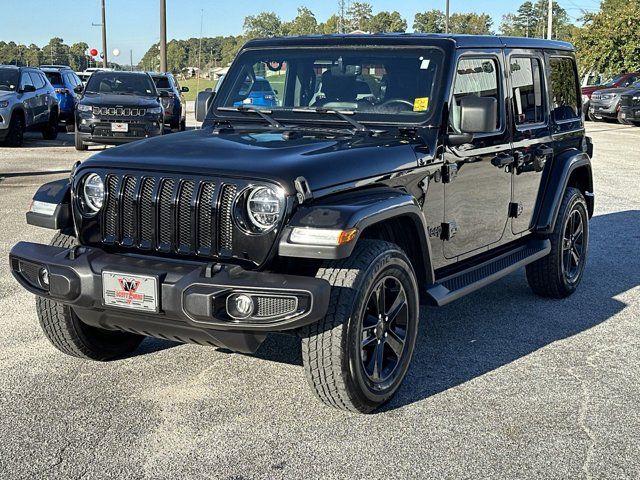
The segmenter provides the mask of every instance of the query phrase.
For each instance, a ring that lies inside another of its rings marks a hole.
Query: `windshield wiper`
[[[341,110],[336,110],[320,107],[314,108],[295,108],[290,111],[304,113],[312,112],[324,114],[332,114],[337,116],[341,119],[345,121],[354,127],[357,132],[376,133],[368,127],[352,118],[350,118],[350,115],[354,115],[356,113],[353,111]]]
[[[275,128],[280,129],[287,128],[269,115],[273,112],[271,110],[259,109],[254,107],[244,106],[238,106],[236,107],[218,107],[217,110],[222,111],[235,111],[247,113],[247,112],[254,113],[266,121]]]

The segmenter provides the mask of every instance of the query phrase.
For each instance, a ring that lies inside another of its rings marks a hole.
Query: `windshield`
[[[99,93],[122,94],[150,96],[156,96],[156,91],[153,83],[147,75],[138,74],[108,73],[97,72],[92,75],[88,81],[86,89],[86,93]]]
[[[603,85],[608,87],[613,86],[622,79],[622,75],[616,77],[614,77],[607,80]]]
[[[58,72],[44,72],[48,79],[52,85],[63,85],[62,75]]]
[[[16,90],[18,84],[19,78],[19,74],[18,70],[14,69],[8,69],[0,69],[0,91],[12,91]]]
[[[354,112],[359,121],[419,123],[426,120],[431,114],[438,86],[443,54],[439,49],[431,48],[410,49],[400,48],[317,48],[250,51],[241,55],[227,75],[216,99],[215,108],[248,107],[270,110],[274,116],[285,118],[297,118],[302,110],[334,110]]]

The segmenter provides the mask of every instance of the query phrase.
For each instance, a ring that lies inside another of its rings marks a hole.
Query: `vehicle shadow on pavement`
[[[38,132],[26,132],[24,136],[24,145],[20,148],[42,148],[65,147],[75,146],[74,134],[60,131],[56,139],[54,140],[46,140],[42,138],[42,134]]]
[[[640,209],[598,216],[591,220],[589,256],[582,284],[573,296],[564,300],[546,299],[535,296],[528,287],[523,271],[508,276],[500,281],[445,307],[421,309],[420,332],[409,373],[394,399],[380,411],[387,411],[420,401],[497,369],[552,343],[573,336],[604,322],[623,309],[625,304],[613,297],[640,285],[640,255],[630,259],[624,252],[636,251],[640,241]],[[300,341],[296,337],[279,335],[268,338],[255,356],[266,360],[301,365]]]

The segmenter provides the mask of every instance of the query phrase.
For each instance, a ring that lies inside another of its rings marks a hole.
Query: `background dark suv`
[[[161,103],[161,97],[169,96],[167,92],[158,92],[152,79],[147,73],[134,72],[99,71],[92,74],[85,88],[78,86],[76,92],[82,92],[76,111],[76,134],[75,141],[77,150],[87,150],[86,142],[115,145],[163,134],[164,110]]]
[[[189,91],[189,87],[180,87],[172,73],[158,73],[152,72],[151,75],[158,91],[167,92],[168,96],[162,98],[162,103],[164,110],[164,121],[165,125],[169,125],[172,130],[180,131],[184,131],[186,127],[186,103],[183,94]]]

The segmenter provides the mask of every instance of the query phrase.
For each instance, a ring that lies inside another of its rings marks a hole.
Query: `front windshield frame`
[[[0,68],[0,91],[17,91],[19,84],[19,80],[20,74],[19,70],[11,68]],[[3,80],[2,76],[3,74],[7,74],[6,75]],[[10,74],[13,74],[13,78],[12,78]],[[10,87],[13,85],[13,88]]]
[[[149,75],[134,73],[110,71],[111,72],[94,72],[87,81],[84,93],[87,94],[105,94],[128,95],[132,95],[150,97],[157,97],[158,93],[154,82]],[[99,82],[108,77],[133,78],[144,78],[148,83],[150,93],[139,91],[126,92],[124,91],[114,91],[110,92],[104,91],[100,91]],[[91,86],[96,84],[99,86],[97,88]]]
[[[417,126],[431,125],[441,108],[446,86],[447,71],[446,64],[447,52],[441,46],[428,44],[406,45],[368,45],[364,44],[336,45],[325,45],[261,47],[251,47],[243,49],[237,56],[226,75],[224,82],[215,96],[207,116],[207,121],[256,121],[244,115],[233,112],[227,104],[237,79],[247,65],[254,65],[247,62],[247,56],[256,58],[263,54],[265,58],[315,52],[319,59],[323,59],[322,52],[332,52],[332,56],[339,52],[348,51],[351,56],[361,50],[364,56],[386,55],[390,56],[399,52],[424,56],[428,53],[435,65],[435,72],[431,86],[429,106],[428,111],[414,111],[387,113],[374,113],[352,109],[331,108],[340,111],[346,111],[353,114],[353,118],[359,122],[374,125],[402,125]],[[312,122],[345,123],[334,115],[319,116],[313,107],[305,107],[288,106],[284,108],[279,107],[264,108],[270,115],[287,124],[307,123]],[[304,114],[304,108],[309,109],[309,114]]]

